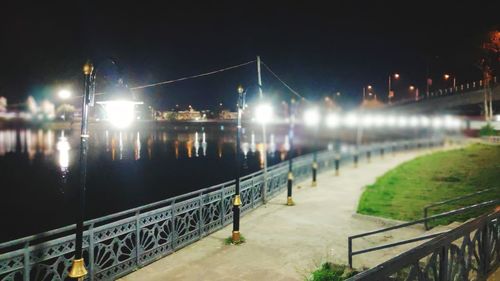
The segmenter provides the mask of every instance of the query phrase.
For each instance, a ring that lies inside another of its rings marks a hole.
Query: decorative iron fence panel
[[[348,279],[350,281],[376,281],[380,280],[431,281],[455,281],[484,280],[500,265],[500,210],[490,214],[484,215],[437,237],[373,268]]]
[[[84,243],[84,257],[89,273],[86,280],[113,280],[169,254],[231,223],[232,219],[232,205],[235,189],[234,180],[225,183],[179,196],[85,222]],[[67,274],[70,267],[74,249],[74,225],[72,225],[40,234],[0,244],[0,281],[57,280],[68,280]],[[241,178],[240,183],[241,189],[242,215],[263,204],[262,197],[264,174],[260,171]],[[287,187],[288,163],[281,163],[268,168],[267,177],[267,194],[269,200]],[[293,164],[294,181],[299,182],[312,176],[312,153],[294,158]],[[324,171],[334,168],[334,162],[337,154],[332,151],[318,152],[319,170]],[[352,162],[352,152],[341,152],[341,162]]]

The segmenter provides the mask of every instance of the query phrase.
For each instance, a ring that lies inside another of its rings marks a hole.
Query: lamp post
[[[85,267],[83,255],[83,239],[85,212],[85,202],[87,167],[87,155],[89,138],[88,119],[90,107],[94,107],[96,69],[89,61],[83,66],[84,82],[84,90],[82,110],[82,119],[81,123],[79,179],[80,183],[79,187],[79,191],[77,195],[78,207],[76,227],[75,252],[71,267],[68,274],[69,278],[75,278],[82,281],[88,273]],[[113,101],[99,102],[105,104],[109,119],[115,125],[122,127],[128,122],[133,120],[134,108],[137,103],[130,100],[125,100],[122,96],[114,98],[120,98],[120,101]],[[123,84],[123,80],[119,79],[117,90],[125,90],[130,93],[127,87]],[[117,64],[112,60],[113,66]]]
[[[295,101],[293,98],[290,100],[289,113],[289,136],[290,150],[288,163],[288,167],[287,190],[287,206],[293,206],[294,204],[292,197],[293,177],[293,168],[294,146],[294,140],[295,106]]]
[[[273,108],[267,103],[260,103],[256,108],[255,113],[255,117],[256,121],[262,125],[263,130],[265,130],[266,124],[271,120],[273,113]],[[266,203],[267,199],[267,183],[266,185],[267,177],[267,145],[265,136],[265,132],[263,135],[263,141],[264,145],[263,150],[263,162],[264,166],[263,173],[264,181],[262,193],[263,202]]]
[[[444,74],[443,77],[445,81],[447,81],[451,78],[453,78],[452,83],[453,91],[455,90],[456,84],[456,78],[453,74],[453,76],[449,74]]]
[[[237,90],[238,90],[238,101],[237,105],[238,109],[237,124],[236,147],[235,166],[236,164],[235,190],[235,194],[233,204],[233,220],[232,243],[239,243],[241,238],[240,235],[240,207],[241,203],[240,192],[240,162],[241,156],[240,152],[241,124],[242,114],[245,107],[245,100],[246,92],[244,88],[240,85]]]
[[[306,124],[306,126],[311,127],[313,127],[314,131],[314,141],[313,152],[312,173],[312,185],[314,188],[317,184],[317,171],[318,167],[317,160],[318,138],[318,133],[320,118],[319,110],[316,108],[312,108],[307,110],[304,114],[304,120]]]
[[[335,175],[337,176],[339,175],[340,159],[340,135],[339,137],[337,133],[337,136],[334,141],[335,161]],[[327,117],[327,118],[326,122],[328,127],[333,129],[337,128],[340,124],[338,115],[334,113],[330,113]]]
[[[389,104],[391,104],[394,97],[394,92],[395,91],[391,90],[392,84],[392,77],[394,77],[394,79],[399,79],[400,75],[397,73],[392,74],[394,75],[389,75],[388,78],[388,100]]]

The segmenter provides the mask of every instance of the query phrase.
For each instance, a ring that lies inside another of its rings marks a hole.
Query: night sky
[[[352,103],[359,102],[363,85],[372,84],[377,92],[384,96],[387,91],[387,75],[398,71],[402,78],[395,87],[404,88],[413,83],[424,91],[427,70],[437,85],[444,72],[455,74],[458,82],[481,78],[481,73],[475,65],[478,59],[480,43],[487,31],[500,24],[500,1],[429,1],[325,1],[321,4],[308,1],[259,2],[223,1],[135,1],[133,5],[117,1],[114,5],[104,6],[99,2],[67,1],[55,4],[31,5],[25,3],[17,7],[3,7],[0,13],[1,57],[3,66],[0,71],[0,96],[6,96],[10,103],[24,101],[29,94],[39,99],[52,96],[61,85],[70,85],[76,93],[81,91],[81,65],[89,58],[96,62],[108,57],[117,58],[131,87],[200,73],[253,60],[257,55],[279,75],[301,94],[312,99],[340,91],[344,102]],[[195,107],[212,107],[219,103],[234,104],[236,84],[243,83],[252,95],[256,92],[256,68],[254,64],[239,69],[208,77],[138,91],[142,99],[160,108],[191,104]],[[282,99],[291,96],[269,73],[263,70],[264,90]]]

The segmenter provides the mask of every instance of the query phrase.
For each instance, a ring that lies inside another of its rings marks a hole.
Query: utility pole
[[[267,143],[266,130],[266,126],[264,122],[262,125],[262,131],[264,150],[264,155],[263,159],[264,165],[263,177],[264,177],[262,197],[263,199],[263,204],[267,203],[267,177],[268,179],[267,170]],[[261,75],[261,63],[260,56],[257,56],[257,70],[258,78],[259,94],[259,98],[262,103],[263,100],[262,82]]]

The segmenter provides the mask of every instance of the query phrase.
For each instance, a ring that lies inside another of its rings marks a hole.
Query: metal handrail
[[[88,258],[89,280],[105,280],[117,278],[173,252],[202,238],[209,234],[222,228],[232,221],[231,201],[234,195],[234,180],[217,185],[102,217],[90,220],[85,223],[84,240],[84,250]],[[68,270],[67,257],[73,253],[75,224],[42,233],[6,242],[0,244],[0,280],[32,280],[45,279],[37,274],[50,275],[49,280],[65,280]],[[241,187],[242,215],[263,204],[262,191],[264,178],[261,170],[241,178]],[[269,198],[273,197],[286,187],[288,170],[285,164],[278,164],[270,167],[266,180]],[[295,158],[293,172],[296,180],[299,181],[311,175],[311,153]],[[319,172],[334,168],[336,154],[331,151],[323,151],[318,154],[319,164]],[[431,142],[442,144],[441,139],[433,138],[396,143],[397,147],[403,147],[403,143],[409,148],[418,147],[416,143]]]
[[[407,222],[393,226],[388,227],[375,230],[354,235],[348,237],[348,262],[350,267],[353,268],[353,256],[365,253],[363,250],[353,251],[353,245],[352,247],[353,240],[359,238],[381,233],[410,226],[423,223],[427,221],[445,217],[458,214],[464,213],[471,210],[480,208],[485,207],[496,205],[500,203],[500,199],[495,199],[456,209],[451,211],[445,212],[424,218],[413,221]],[[401,243],[394,246],[410,243],[415,241],[409,241],[411,242]],[[385,249],[390,247],[382,247]]]
[[[492,190],[496,190],[496,188],[488,188],[476,192],[461,196],[434,203],[429,205],[425,206],[423,210],[424,215],[424,219],[428,217],[428,210],[435,207],[444,205],[455,202],[474,197],[475,196],[488,192]],[[429,230],[429,228],[426,220],[424,224],[426,230]]]
[[[491,213],[483,215],[458,227],[438,236],[375,267],[351,277],[348,281],[392,280],[388,278],[405,270],[408,276],[414,276],[414,279],[409,277],[404,280],[416,280],[416,276],[433,276],[433,280],[456,280],[449,277],[465,278],[459,280],[468,280],[470,272],[475,271],[480,280],[484,280],[499,265],[500,260],[498,244],[500,239],[500,209]],[[460,270],[452,271],[450,266],[454,265]],[[491,249],[496,246],[496,250]]]

